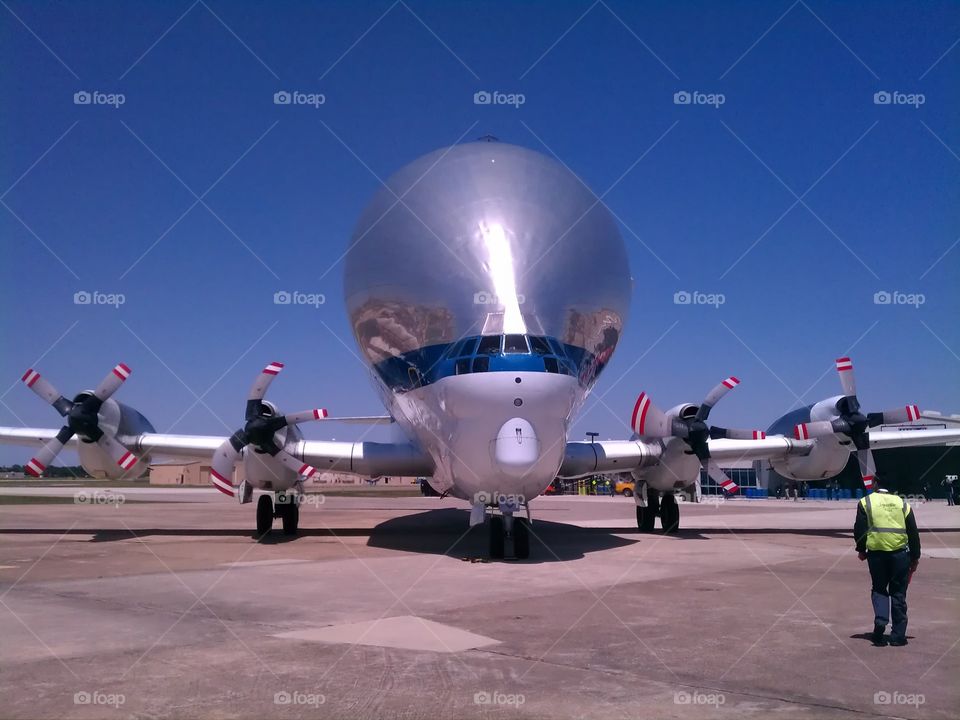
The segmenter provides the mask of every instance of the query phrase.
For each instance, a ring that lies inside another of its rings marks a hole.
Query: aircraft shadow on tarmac
[[[259,541],[264,544],[283,544],[307,537],[368,537],[368,546],[407,552],[433,554],[464,558],[484,558],[488,556],[488,533],[485,524],[468,530],[469,511],[445,507],[392,518],[373,527],[301,527],[297,536],[286,536],[277,528]],[[581,558],[587,554],[659,538],[661,531],[650,534],[639,534],[635,525],[585,528],[580,526],[533,518],[529,563],[562,561]],[[92,535],[91,542],[109,542],[156,536],[217,537],[246,537],[256,541],[256,536],[247,528],[98,528],[0,528],[0,535]],[[677,541],[718,539],[726,535],[755,536],[768,535],[820,537],[851,540],[853,531],[833,529],[735,528],[682,528],[672,538]],[[960,532],[960,529],[950,528],[936,532]]]

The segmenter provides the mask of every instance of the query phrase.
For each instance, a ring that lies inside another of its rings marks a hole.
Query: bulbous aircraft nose
[[[531,424],[523,418],[512,418],[502,425],[494,442],[494,459],[500,470],[511,477],[520,477],[530,470],[539,460],[540,452],[540,442]]]

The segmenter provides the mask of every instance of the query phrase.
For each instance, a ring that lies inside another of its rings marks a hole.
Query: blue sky
[[[572,432],[624,438],[632,402],[645,389],[663,406],[699,399],[718,379],[736,373],[744,382],[714,414],[717,423],[763,427],[793,407],[838,392],[832,359],[849,352],[857,364],[860,397],[869,410],[906,404],[960,413],[960,131],[958,97],[960,14],[953,3],[844,2],[522,3],[233,3],[211,0],[193,3],[6,3],[0,10],[3,56],[0,232],[4,262],[0,424],[54,426],[58,417],[16,381],[34,365],[67,394],[94,385],[117,360],[135,369],[118,398],[143,410],[160,432],[226,433],[240,424],[245,390],[264,362],[276,359],[288,364],[269,396],[289,410],[323,404],[337,415],[381,412],[345,320],[339,262],[356,218],[383,178],[426,151],[486,134],[555,155],[585,180],[621,219],[635,284],[632,312],[622,343]],[[283,289],[325,294],[320,308],[274,306],[272,293]],[[472,96],[482,90],[524,94],[521,107],[476,105]],[[273,94],[282,90],[324,94],[320,107],[273,104]],[[76,305],[73,296],[81,291],[124,294],[123,306]],[[674,304],[678,291],[723,294],[720,307]],[[79,91],[123,94],[123,105],[73,103]],[[311,438],[355,439],[362,428],[309,427]],[[883,291],[922,296],[923,304],[874,304],[874,294]],[[675,104],[677,92],[724,96],[721,104]],[[0,462],[24,462],[30,451],[4,447]],[[874,103],[877,92],[899,93],[890,104]]]

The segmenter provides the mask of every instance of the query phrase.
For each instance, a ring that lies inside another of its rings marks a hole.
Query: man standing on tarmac
[[[856,548],[860,561],[867,560],[872,582],[871,596],[874,613],[874,629],[870,637],[875,646],[906,646],[907,614],[906,593],[910,578],[918,566],[921,550],[915,515],[906,499],[890,493],[879,485],[878,478],[873,478],[877,492],[869,493],[859,501],[854,529]],[[884,636],[885,628],[893,614],[889,642]]]

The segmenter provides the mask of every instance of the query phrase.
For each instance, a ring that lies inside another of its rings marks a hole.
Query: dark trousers
[[[877,551],[868,551],[867,559],[872,581],[871,599],[875,615],[874,626],[886,627],[892,616],[891,638],[905,639],[907,626],[907,608],[906,595],[909,575],[910,557],[907,548],[893,552]]]

